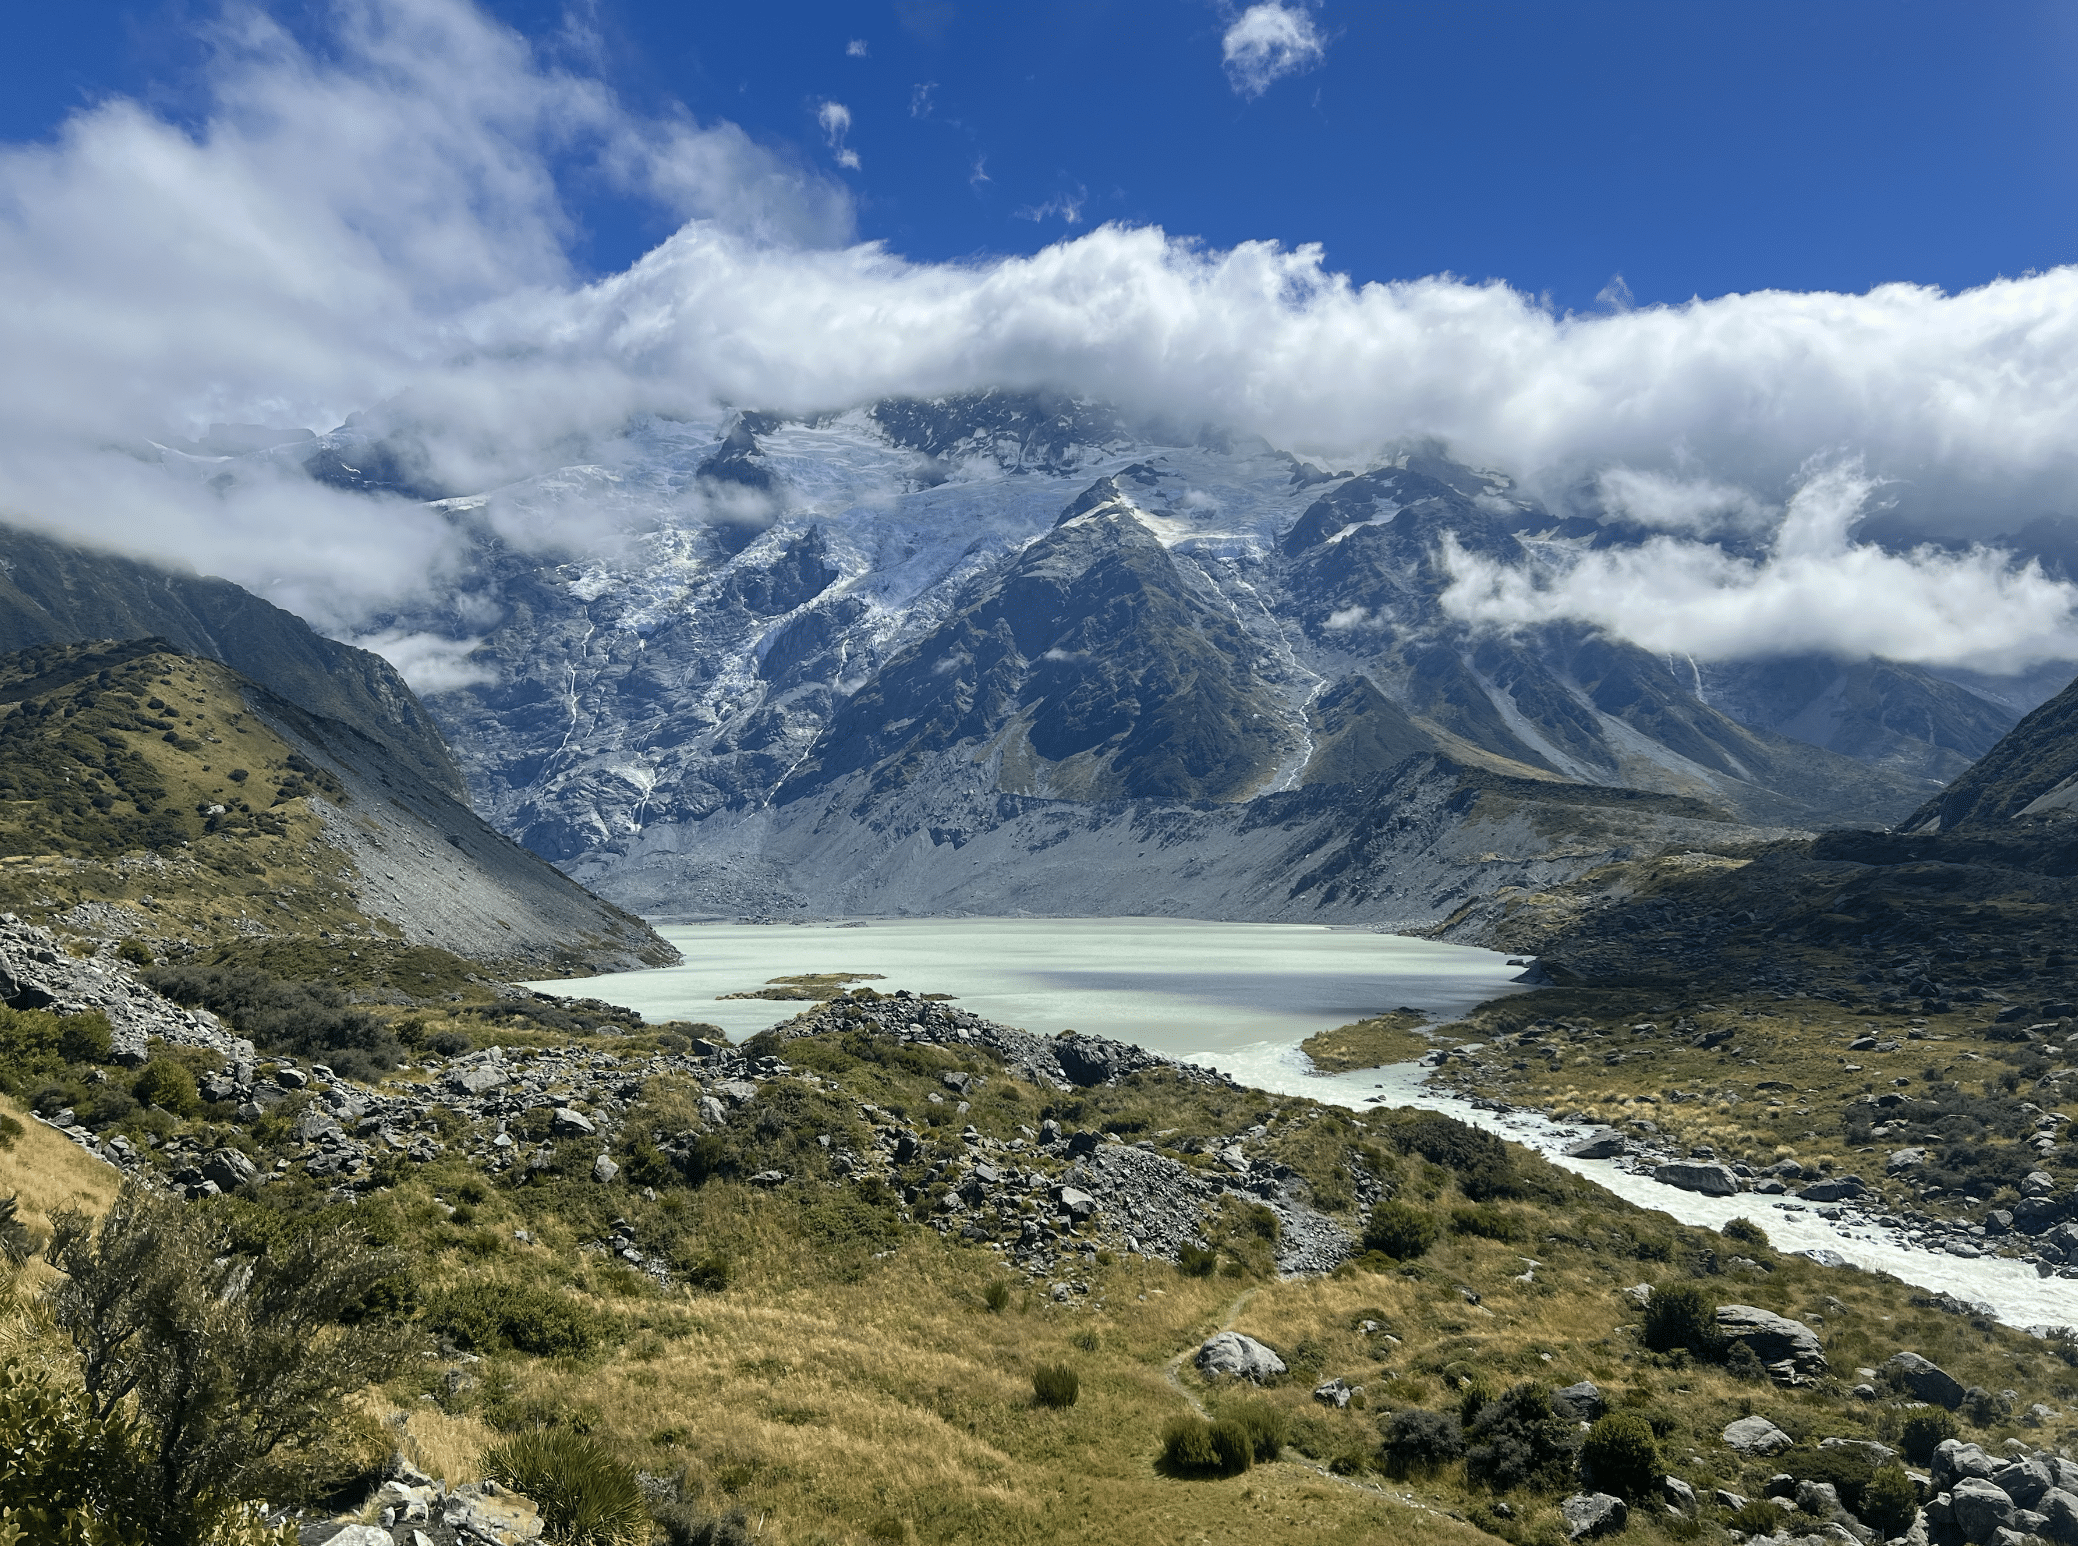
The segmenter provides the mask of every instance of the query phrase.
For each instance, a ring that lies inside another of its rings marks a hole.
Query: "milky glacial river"
[[[1405,1005],[1448,1018],[1496,996],[1523,991],[1511,981],[1522,970],[1493,952],[1343,928],[1163,919],[1012,919],[875,920],[861,924],[660,926],[686,959],[680,966],[535,986],[546,992],[592,996],[641,1012],[649,1020],[709,1021],[740,1040],[809,1007],[797,1002],[717,998],[786,975],[835,972],[878,973],[875,989],[946,993],[985,1018],[1045,1034],[1069,1028],[1140,1045],[1219,1069],[1254,1087],[1363,1109],[1379,1103],[1439,1109],[1525,1144],[1620,1195],[1689,1224],[1715,1226],[1742,1214],[1762,1224],[1779,1250],[1831,1250],[1849,1262],[1987,1305],[2011,1325],[2078,1323],[2078,1281],[2038,1277],[2030,1265],[1987,1258],[1971,1260],[1905,1247],[1868,1226],[1782,1210],[1763,1197],[1705,1198],[1619,1170],[1611,1161],[1573,1161],[1557,1152],[1581,1132],[1526,1112],[1492,1113],[1425,1086],[1426,1070],[1411,1064],[1330,1077],[1314,1073],[1297,1044],[1313,1033]]]

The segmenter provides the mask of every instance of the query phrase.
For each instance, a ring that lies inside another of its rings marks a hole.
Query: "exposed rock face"
[[[1723,1430],[1722,1439],[1730,1447],[1743,1455],[1770,1456],[1793,1446],[1795,1441],[1791,1436],[1764,1417],[1754,1415],[1734,1421]]]
[[[1750,1305],[1720,1305],[1716,1316],[1720,1332],[1729,1340],[1748,1344],[1778,1383],[1795,1383],[1824,1374],[1829,1368],[1821,1343],[1815,1332],[1805,1324]]]
[[[1728,1196],[1736,1194],[1740,1189],[1739,1177],[1724,1164],[1688,1161],[1676,1161],[1656,1166],[1652,1173],[1654,1180],[1685,1190],[1711,1196]]]
[[[1967,1479],[1988,1480],[2000,1470],[2000,1463],[1977,1445],[1951,1439],[1944,1441],[1936,1448],[1930,1468],[1931,1483],[1936,1491],[1949,1491],[1960,1481]]]
[[[1248,1336],[1231,1331],[1217,1334],[1202,1344],[1196,1356],[1197,1367],[1206,1375],[1242,1378],[1258,1383],[1287,1372],[1287,1365],[1270,1347]]]
[[[1999,1530],[2012,1528],[2017,1512],[2014,1501],[1991,1482],[1974,1478],[1967,1478],[1957,1482],[1951,1491],[1951,1505],[1956,1526],[1973,1546],[1988,1546]]]
[[[1964,1387],[1936,1365],[1915,1352],[1901,1351],[1888,1360],[1882,1367],[1884,1375],[1904,1386],[1917,1399],[1953,1410],[1959,1408],[1965,1396]]]

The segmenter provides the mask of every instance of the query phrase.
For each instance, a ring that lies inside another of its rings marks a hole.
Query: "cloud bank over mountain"
[[[1763,292],[1590,315],[1555,314],[1529,294],[1445,276],[1364,285],[1334,271],[1319,248],[1256,241],[1217,251],[1158,229],[1106,226],[1026,256],[921,264],[853,238],[853,196],[831,176],[727,123],[634,114],[601,81],[556,65],[461,0],[369,0],[343,8],[318,49],[243,6],[218,19],[204,111],[178,123],[124,99],[81,110],[51,142],[0,150],[0,355],[0,511],[12,518],[230,575],[332,627],[349,627],[440,577],[456,555],[454,532],[422,505],[327,490],[291,472],[214,488],[207,457],[163,468],[152,451],[226,423],[320,430],[402,394],[446,486],[479,489],[573,459],[632,415],[738,405],[797,411],[987,386],[1067,388],[1176,425],[1218,425],[1344,467],[1414,437],[1435,437],[1556,500],[1582,491],[1666,538],[1534,579],[1463,574],[1461,605],[1493,624],[1563,610],[1667,649],[1743,649],[1780,631],[1749,619],[1834,617],[1806,642],[1958,662],[2077,651],[2067,587],[2006,570],[1998,558],[1879,554],[1813,506],[1906,492],[1954,538],[1985,537],[2078,498],[2078,268],[2027,275],[1956,294],[1899,283],[1861,294]],[[625,273],[583,277],[558,177],[600,178],[684,224]],[[1772,553],[1736,559],[1706,539],[1729,534]],[[1861,470],[1812,480],[1812,457]]]

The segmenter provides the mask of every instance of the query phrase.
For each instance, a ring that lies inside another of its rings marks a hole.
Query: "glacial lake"
[[[718,997],[764,986],[771,978],[809,973],[876,973],[872,988],[952,994],[960,1006],[997,1022],[1048,1035],[1067,1029],[1130,1042],[1234,1072],[1322,1030],[1405,1005],[1451,1018],[1488,999],[1518,990],[1509,981],[1523,971],[1498,953],[1367,931],[1316,926],[1157,919],[962,918],[822,924],[719,924],[658,927],[685,958],[678,966],[532,985],[549,993],[589,996],[638,1011],[648,1020],[709,1021],[740,1040],[810,1007],[804,1003]]]
[[[820,924],[658,926],[686,960],[676,967],[531,984],[547,994],[594,997],[638,1011],[651,1021],[706,1021],[740,1041],[811,1006],[797,1002],[718,998],[787,975],[836,972],[879,973],[873,988],[952,994],[963,1007],[992,1020],[1048,1035],[1067,1028],[1129,1042],[1220,1069],[1248,1086],[1350,1107],[1415,1106],[1442,1111],[1526,1145],[1627,1198],[1689,1224],[1716,1227],[1741,1214],[1763,1224],[1778,1250],[1827,1251],[1849,1263],[1982,1303],[2011,1325],[2078,1323],[2078,1281],[2039,1278],[2027,1264],[1988,1258],[1969,1260],[1918,1249],[1867,1223],[1825,1221],[1810,1209],[1749,1195],[1718,1199],[1678,1190],[1603,1161],[1572,1160],[1558,1151],[1585,1131],[1526,1111],[1493,1112],[1428,1086],[1426,1068],[1409,1064],[1332,1076],[1317,1074],[1297,1047],[1308,1035],[1404,1005],[1449,1019],[1499,995],[1527,991],[1511,981],[1523,970],[1493,952],[1353,929],[1164,919],[963,918]]]

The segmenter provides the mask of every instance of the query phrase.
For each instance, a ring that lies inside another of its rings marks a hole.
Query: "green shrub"
[[[1218,1453],[1212,1446],[1210,1424],[1193,1415],[1184,1415],[1171,1420],[1163,1430],[1162,1464],[1177,1474],[1201,1474],[1217,1470],[1219,1463]]]
[[[1940,1442],[1958,1436],[1958,1426],[1952,1414],[1939,1408],[1928,1408],[1905,1417],[1901,1430],[1899,1444],[1904,1457],[1915,1464],[1928,1464]]]
[[[54,1077],[70,1064],[107,1062],[111,1054],[112,1032],[104,1015],[93,1013],[65,1016],[39,1010],[16,1010],[0,1006],[0,1087],[21,1095],[38,1081]]]
[[[1177,1264],[1180,1272],[1193,1277],[1210,1277],[1217,1266],[1217,1251],[1186,1242],[1179,1252]]]
[[[1728,1220],[1720,1229],[1720,1233],[1726,1238],[1751,1247],[1766,1248],[1770,1245],[1769,1238],[1763,1228],[1751,1220],[1742,1216]]]
[[[201,1101],[194,1074],[185,1064],[171,1057],[152,1057],[132,1084],[132,1093],[138,1101],[148,1105],[155,1105],[175,1116],[188,1118],[200,1111]]]
[[[603,1317],[558,1291],[537,1285],[496,1282],[467,1283],[439,1294],[426,1309],[425,1324],[429,1330],[447,1337],[466,1350],[483,1353],[512,1348],[541,1356],[583,1355],[600,1342],[607,1328]]]
[[[1290,1430],[1285,1414],[1269,1402],[1259,1400],[1242,1404],[1228,1415],[1249,1434],[1254,1461],[1267,1462],[1276,1460],[1289,1439]]]
[[[1566,1484],[1574,1472],[1580,1444],[1573,1422],[1552,1412],[1547,1388],[1534,1382],[1521,1382],[1481,1409],[1470,1428],[1466,1459],[1467,1480],[1500,1492],[1527,1485],[1550,1490]]]
[[[1050,1408],[1063,1409],[1075,1405],[1079,1395],[1079,1377],[1074,1369],[1064,1364],[1043,1364],[1034,1369],[1032,1380],[1035,1400],[1038,1404]]]
[[[1385,1423],[1381,1455],[1389,1472],[1399,1478],[1422,1475],[1460,1458],[1464,1452],[1463,1429],[1455,1415],[1417,1408],[1394,1413]]]
[[[1742,1340],[1733,1344],[1725,1365],[1727,1373],[1736,1379],[1753,1384],[1766,1383],[1770,1377],[1766,1367],[1758,1355],[1747,1342]]]
[[[57,1388],[47,1378],[10,1359],[0,1367],[0,1450],[8,1460],[0,1470],[0,1530],[11,1523],[26,1542],[80,1542],[98,1546],[144,1546],[144,1532],[121,1524],[125,1506],[121,1485],[135,1435],[120,1414],[98,1422],[77,1394]]]
[[[1000,1313],[1008,1306],[1011,1296],[1011,1289],[1009,1283],[1003,1280],[996,1280],[988,1284],[983,1293],[983,1297],[986,1308],[992,1313]]]
[[[483,1458],[483,1474],[535,1501],[541,1512],[547,1535],[573,1546],[646,1546],[652,1532],[646,1497],[634,1471],[594,1440],[564,1430],[552,1429],[517,1435],[490,1449]]]
[[[18,1215],[18,1194],[12,1194],[0,1199],[0,1259],[14,1267],[23,1266],[38,1250],[38,1241],[33,1231]]]
[[[1434,1244],[1439,1232],[1437,1221],[1425,1211],[1399,1201],[1386,1201],[1378,1204],[1366,1226],[1362,1241],[1363,1247],[1400,1260],[1411,1260],[1422,1255]]]
[[[1631,1499],[1644,1497],[1656,1486],[1663,1467],[1652,1425],[1642,1413],[1634,1410],[1620,1410],[1608,1413],[1596,1421],[1583,1442],[1579,1461],[1583,1478],[1597,1489]]]
[[[1861,1506],[1854,1511],[1886,1541],[1905,1534],[1916,1515],[1919,1504],[1916,1486],[1902,1466],[1893,1463],[1875,1471],[1863,1491]]]
[[[1777,1458],[1781,1469],[1799,1480],[1833,1485],[1844,1508],[1859,1515],[1866,1489],[1873,1477],[1875,1468],[1863,1452],[1846,1446],[1795,1449]]]
[[[1237,1475],[1250,1469],[1255,1459],[1254,1438],[1247,1426],[1233,1418],[1222,1418],[1210,1423],[1207,1438],[1217,1459],[1218,1470],[1224,1475]]]
[[[1479,1412],[1495,1397],[1491,1387],[1482,1380],[1471,1378],[1460,1389],[1458,1416],[1461,1426],[1468,1428],[1476,1421]]]
[[[1643,1316],[1643,1337],[1648,1348],[1661,1353],[1684,1349],[1697,1358],[1714,1360],[1723,1354],[1723,1342],[1716,1324],[1716,1304],[1697,1282],[1683,1280],[1655,1286]]]
[[[154,958],[149,950],[141,941],[134,939],[124,939],[118,947],[116,953],[121,960],[140,968],[148,968],[154,964]]]
[[[709,1251],[702,1253],[688,1254],[678,1263],[681,1274],[689,1286],[702,1292],[721,1292],[727,1288],[733,1276],[733,1263],[727,1255],[718,1251]]]
[[[1501,1242],[1521,1241],[1525,1236],[1524,1226],[1516,1216],[1489,1205],[1453,1208],[1449,1223],[1453,1232]]]
[[[1767,1498],[1751,1498],[1741,1508],[1724,1518],[1723,1523],[1727,1529],[1736,1530],[1749,1536],[1772,1537],[1785,1532],[1784,1512]]]

